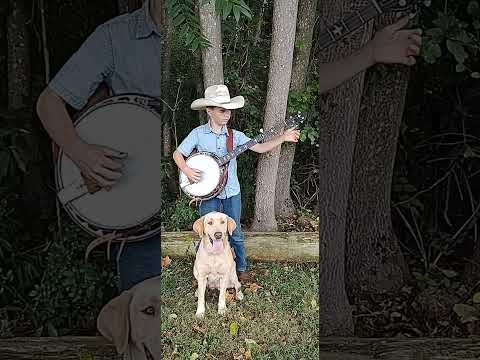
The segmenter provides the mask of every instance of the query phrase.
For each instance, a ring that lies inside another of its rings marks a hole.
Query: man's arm
[[[376,34],[374,38],[358,51],[350,56],[335,62],[321,64],[319,68],[320,89],[320,93],[326,92],[336,87],[362,71],[377,63],[393,63],[404,64],[410,66],[416,63],[414,56],[418,55],[420,51],[421,41],[421,31],[417,29],[411,30],[402,30],[407,24],[409,20],[408,15],[395,23],[384,28]]]

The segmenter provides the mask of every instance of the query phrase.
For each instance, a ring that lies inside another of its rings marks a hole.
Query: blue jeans
[[[247,266],[246,255],[244,243],[244,235],[241,230],[240,222],[241,214],[241,194],[239,194],[226,199],[214,198],[201,202],[199,210],[201,216],[213,211],[222,212],[232,218],[237,225],[235,230],[229,238],[230,243],[234,250],[236,256],[235,260],[236,264],[236,270],[239,272],[245,271]],[[223,206],[223,211],[221,210],[221,206]]]
[[[160,275],[161,271],[161,249],[160,234],[138,242],[126,243],[123,248],[117,263],[117,272],[119,276],[119,281],[118,288],[120,292],[129,289],[136,284],[148,278]],[[112,257],[116,259],[120,245],[116,244],[112,246]]]

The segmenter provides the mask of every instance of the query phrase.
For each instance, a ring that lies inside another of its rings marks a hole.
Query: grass
[[[194,294],[196,284],[192,273],[193,265],[192,260],[181,260],[172,262],[164,271],[162,277],[162,338],[164,360],[196,359],[239,360],[256,359],[315,360],[319,358],[319,272],[317,264],[287,264],[257,263],[251,264],[249,269],[257,274],[257,283],[242,288],[245,298],[241,301],[233,300],[233,294],[227,297],[227,312],[223,317],[217,314],[218,290],[207,290],[205,319],[199,320],[195,319],[196,301]]]

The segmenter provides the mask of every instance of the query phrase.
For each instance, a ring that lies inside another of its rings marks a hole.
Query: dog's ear
[[[202,216],[194,222],[193,227],[193,229],[202,239],[204,235],[204,216]]]
[[[236,229],[236,223],[232,218],[227,216],[227,229],[230,235],[232,235],[234,230]]]
[[[114,344],[118,353],[121,354],[125,353],[127,350],[130,334],[130,321],[129,310],[132,292],[127,290],[122,292],[121,294],[108,302],[102,309],[97,319],[97,327],[99,331],[103,336]]]

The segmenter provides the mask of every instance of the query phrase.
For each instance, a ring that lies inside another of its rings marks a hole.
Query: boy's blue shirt
[[[227,130],[225,125],[218,134],[213,131],[208,122],[207,124],[201,125],[192,130],[188,135],[181,143],[178,147],[177,150],[185,157],[189,156],[195,148],[199,151],[205,151],[213,153],[220,157],[225,155],[228,152],[226,143],[227,135]],[[240,193],[240,186],[237,174],[237,164],[236,157],[229,162],[228,169],[228,179],[225,188],[217,197],[223,199],[234,196]],[[252,139],[250,138],[240,131],[232,129],[233,135],[233,148],[239,147]]]
[[[102,80],[107,84],[113,95],[124,93],[137,93],[159,98],[161,93],[161,36],[149,14],[149,4],[151,0],[146,0],[141,8],[131,13],[118,16],[100,25],[88,37],[79,49],[73,54],[48,85],[70,105],[76,109],[83,108]]]

